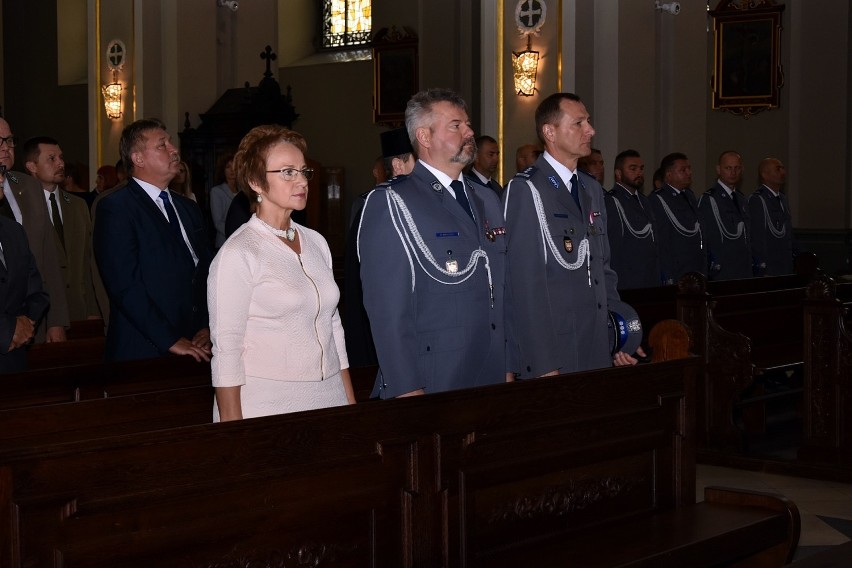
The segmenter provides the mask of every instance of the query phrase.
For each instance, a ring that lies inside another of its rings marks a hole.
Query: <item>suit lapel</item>
[[[466,211],[457,201],[445,186],[426,168],[418,162],[412,175],[418,178],[440,202],[443,208],[459,221],[459,224],[464,228],[474,229],[475,227]]]

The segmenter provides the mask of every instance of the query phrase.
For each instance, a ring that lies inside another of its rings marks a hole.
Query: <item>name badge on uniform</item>
[[[564,249],[565,249],[567,253],[572,253],[574,249],[574,247],[572,239],[568,237],[564,237],[563,241]]]
[[[448,259],[445,264],[446,271],[450,273],[454,274],[458,272],[458,261],[454,259]]]

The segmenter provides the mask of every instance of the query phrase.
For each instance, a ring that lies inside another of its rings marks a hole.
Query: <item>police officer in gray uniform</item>
[[[738,189],[742,174],[742,158],[737,152],[729,150],[720,155],[716,169],[719,177],[715,185],[702,195],[698,203],[699,215],[708,257],[708,277],[713,280],[722,280],[748,278],[752,277],[752,264],[749,237],[747,199]]]
[[[521,379],[637,363],[631,354],[611,351],[608,304],[619,300],[616,275],[609,265],[609,246],[606,233],[607,221],[603,190],[595,178],[577,170],[577,159],[591,152],[590,143],[594,132],[584,105],[575,94],[557,93],[546,98],[537,108],[535,116],[537,132],[546,149],[533,165],[514,177],[503,194],[508,244],[508,278],[512,301],[513,327],[519,348],[518,372]]]
[[[357,243],[361,266],[364,306],[368,314],[379,363],[379,371],[373,395],[388,398],[505,382],[512,362],[507,362],[505,308],[505,225],[498,197],[489,189],[469,182],[461,170],[473,160],[476,148],[465,102],[455,92],[432,88],[414,95],[407,105],[404,122],[419,160],[411,174],[380,185],[366,198]]]
[[[689,272],[707,273],[707,259],[701,226],[699,221],[697,201],[690,187],[692,182],[691,166],[686,155],[679,153],[671,153],[663,158],[660,168],[663,172],[664,182],[649,198],[657,225],[657,242],[659,247],[663,282],[670,284],[675,283],[685,274]]]
[[[640,155],[636,150],[628,149],[618,154],[614,163],[615,186],[605,195],[608,223],[608,238],[611,249],[611,266],[618,276],[618,290],[661,286],[661,275],[658,250],[654,228],[655,222],[649,201],[642,191],[644,180],[644,163]]]
[[[794,257],[799,253],[799,245],[793,235],[792,221],[789,203],[781,191],[786,179],[786,170],[782,162],[776,158],[766,158],[760,162],[758,171],[761,186],[749,196],[748,205],[751,229],[753,266],[755,276],[766,276],[790,274],[794,272]]]

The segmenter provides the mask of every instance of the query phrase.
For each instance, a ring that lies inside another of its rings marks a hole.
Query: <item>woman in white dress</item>
[[[211,265],[208,281],[208,299],[213,347],[212,378],[215,389],[214,422],[284,413],[354,403],[343,332],[337,309],[339,290],[333,278],[331,253],[321,234],[291,221],[291,213],[306,206],[309,180],[314,172],[305,165],[306,142],[300,134],[276,125],[256,127],[244,137],[234,158],[237,182],[250,197],[256,208],[252,218],[232,235],[220,250]]]

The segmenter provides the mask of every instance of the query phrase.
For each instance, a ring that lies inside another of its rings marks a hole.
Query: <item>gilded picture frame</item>
[[[780,90],[784,83],[783,69],[780,60],[783,5],[775,5],[771,0],[723,0],[711,14],[714,24],[714,66],[712,78],[712,108],[747,117],[780,106]]]
[[[398,126],[404,123],[404,114],[408,100],[419,91],[418,46],[417,36],[408,30],[398,31],[394,28],[388,29],[384,28],[377,33],[373,42],[374,91],[373,102],[373,119],[375,123]]]

